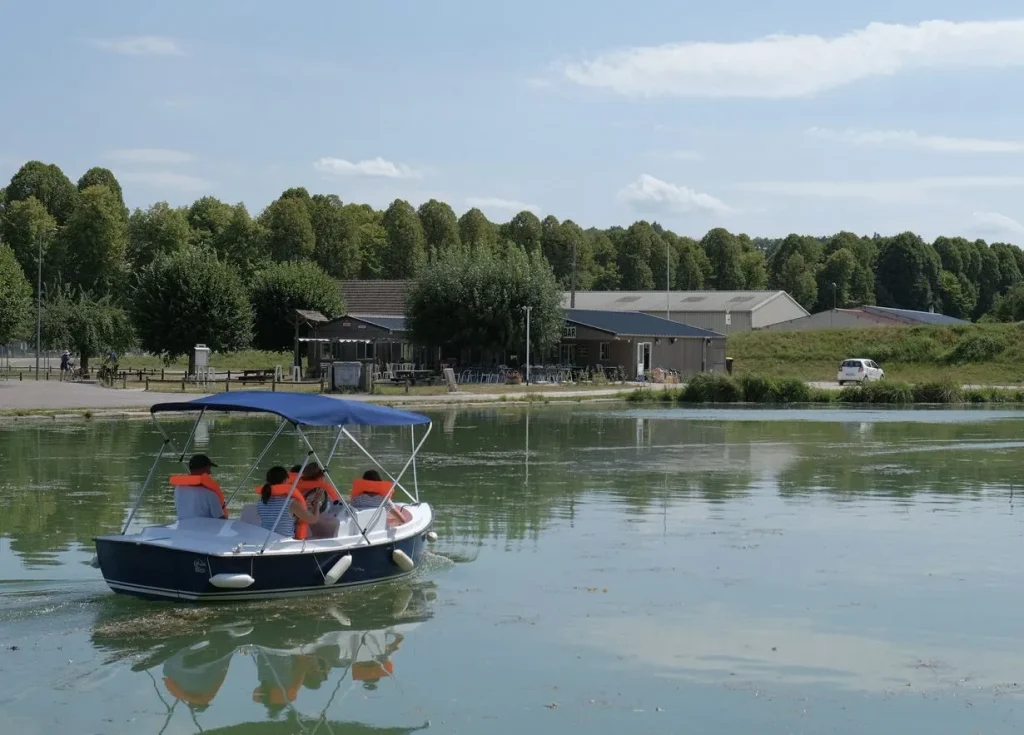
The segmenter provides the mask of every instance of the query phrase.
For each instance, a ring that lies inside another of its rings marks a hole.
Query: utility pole
[[[571,291],[570,308],[575,308],[575,299],[577,284],[577,243],[576,238],[573,238],[572,249]]]
[[[530,319],[532,307],[528,305],[522,307],[526,314],[526,383],[530,384]]]
[[[42,247],[43,233],[41,229],[37,233],[37,330],[35,376],[37,381],[39,380],[40,368],[41,328],[41,280],[42,258]]]
[[[671,248],[668,242],[666,240],[666,320],[670,320],[670,272],[670,256]]]

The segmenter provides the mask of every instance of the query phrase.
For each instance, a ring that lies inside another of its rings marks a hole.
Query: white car
[[[884,376],[884,372],[873,360],[861,358],[845,359],[840,365],[837,378],[838,383],[841,387],[847,383],[859,383],[882,380]]]

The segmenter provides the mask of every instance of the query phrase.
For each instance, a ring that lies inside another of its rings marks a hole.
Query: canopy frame
[[[282,417],[276,430],[225,502],[225,507],[233,499],[249,479],[289,423],[308,450],[299,470],[291,484],[286,500],[274,524],[275,528],[289,505],[303,472],[313,458],[317,461],[330,485],[339,488],[329,473],[329,466],[336,454],[343,437],[347,438],[391,480],[392,484],[382,502],[364,526],[357,526],[364,542],[371,545],[367,532],[387,508],[397,488],[414,504],[419,505],[418,479],[416,467],[416,458],[430,434],[433,423],[427,418],[427,430],[417,444],[415,433],[415,423],[409,421],[412,453],[396,476],[391,474],[353,435],[343,423],[339,424],[326,461],[322,461],[299,422],[272,410],[255,408],[253,412],[271,413]],[[163,439],[161,446],[119,535],[126,534],[155,475],[157,467],[168,450],[187,471],[189,465],[185,460],[200,423],[208,410],[217,411],[218,407],[188,402],[180,404],[158,404],[151,409],[151,417]],[[179,453],[170,436],[157,418],[157,413],[174,410],[186,410],[190,404],[200,411]],[[401,480],[411,466],[413,477],[413,493],[401,484]],[[339,490],[339,499],[349,517],[357,518],[356,512]],[[263,554],[275,533],[269,529],[266,538],[258,553]],[[225,404],[221,412],[240,412],[237,404]]]

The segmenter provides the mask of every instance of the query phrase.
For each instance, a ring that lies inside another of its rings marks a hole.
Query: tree
[[[741,255],[741,267],[744,278],[744,284],[743,288],[747,290],[762,290],[767,287],[768,280],[767,263],[765,255],[762,251],[755,249],[751,249]]]
[[[933,248],[914,233],[905,232],[886,241],[879,253],[876,287],[879,305],[924,311],[939,305],[939,279],[941,264],[939,257]]]
[[[240,203],[230,208],[230,215],[227,222],[207,244],[217,255],[219,260],[234,265],[245,278],[263,261],[269,261],[269,256],[264,248],[266,238],[260,227],[253,221],[244,204]],[[193,242],[196,240],[193,231]]]
[[[59,252],[58,261],[69,284],[94,293],[98,296],[118,292],[123,287],[126,275],[125,258],[128,243],[126,218],[123,206],[115,194],[107,186],[93,186],[81,191],[73,214],[62,231],[58,243]]]
[[[161,255],[179,251],[191,247],[192,233],[189,223],[187,210],[179,208],[171,208],[167,202],[158,202],[145,210],[136,209],[128,220],[128,238],[127,259],[134,270],[139,271]]]
[[[707,275],[710,271],[710,263],[706,254],[699,244],[690,238],[680,238],[676,272],[673,279],[673,287],[678,290],[700,290],[704,288]]]
[[[192,249],[161,256],[143,271],[136,291],[132,310],[141,345],[147,351],[170,359],[191,353],[196,344],[204,344],[216,352],[230,352],[248,347],[252,338],[252,310],[240,276],[234,267],[218,260],[212,252]]]
[[[818,273],[817,282],[817,311],[829,310],[834,306],[838,308],[845,308],[862,305],[853,294],[855,274],[859,266],[857,259],[851,251],[845,248],[840,248],[828,256]]]
[[[663,242],[649,222],[637,221],[626,230],[616,232],[613,241],[616,245],[618,270],[620,274],[620,287],[625,290],[647,290],[653,288],[654,280],[650,265],[652,254],[655,250],[663,247]]]
[[[1024,284],[1017,284],[1006,293],[997,297],[992,312],[992,317],[1001,322],[1019,322],[1024,321]]]
[[[434,258],[441,252],[449,248],[458,246],[461,242],[458,219],[450,206],[445,203],[432,199],[420,206],[418,213],[425,236],[425,244],[429,258]]]
[[[83,191],[89,187],[98,185],[107,186],[116,196],[122,207],[124,207],[123,191],[121,186],[112,171],[108,169],[100,167],[92,167],[77,181],[77,188],[79,192]],[[126,216],[127,218],[127,208],[125,208]]]
[[[472,247],[482,247],[489,248],[494,246],[497,242],[497,228],[488,219],[479,208],[471,208],[459,220],[460,239],[462,244]]]
[[[818,287],[813,270],[805,263],[803,255],[799,253],[794,253],[787,258],[783,264],[781,272],[775,276],[774,288],[785,291],[804,308],[810,308],[814,303],[818,295]]]
[[[1017,247],[1006,243],[992,243],[989,249],[996,255],[999,265],[999,293],[1005,293],[1022,280],[1017,257],[1021,250]]]
[[[258,273],[251,288],[251,299],[254,315],[254,346],[259,349],[273,351],[289,349],[294,343],[293,313],[295,309],[318,311],[328,318],[334,318],[344,313],[344,306],[338,287],[337,281],[316,264],[311,262],[297,263],[273,263]]]
[[[939,289],[941,312],[948,316],[964,319],[969,318],[973,305],[969,295],[965,295],[963,287],[959,276],[951,272],[943,270],[940,274]]]
[[[30,318],[32,302],[32,290],[13,250],[0,242],[0,344],[6,344],[23,335],[23,330]]]
[[[542,233],[542,224],[537,215],[530,211],[524,210],[515,215],[509,222],[499,226],[499,236],[504,240],[510,241],[525,249],[529,253],[537,252],[541,249]]]
[[[455,349],[484,349],[521,352],[525,342],[525,318],[523,307],[531,306],[530,338],[532,354],[542,354],[560,342],[564,320],[561,289],[549,265],[539,253],[527,254],[522,248],[512,247],[503,255],[486,248],[471,248],[464,246],[443,252],[437,260],[427,265],[414,282],[407,301],[407,319],[414,339],[418,344]]]
[[[549,216],[542,221],[542,253],[551,266],[556,278],[565,291],[572,287],[575,266],[575,281],[577,290],[586,290],[591,287],[593,280],[594,261],[582,229],[575,223],[570,220],[560,223],[553,217]]]
[[[311,217],[315,238],[315,261],[329,274],[335,278],[345,280],[358,277],[361,266],[361,258],[358,223],[346,210],[340,199],[334,195],[316,195],[311,198],[310,207]]]
[[[81,370],[87,374],[89,359],[110,351],[123,352],[134,346],[136,342],[133,326],[128,313],[108,296],[97,297],[81,289],[65,285],[55,288],[45,303],[42,315],[42,333],[45,345],[51,349],[67,349],[79,357]]]
[[[588,249],[593,255],[593,279],[592,288],[596,290],[616,290],[619,286],[620,279],[614,246],[609,236],[604,232],[595,228],[589,228],[585,233]],[[539,243],[537,246],[519,245],[529,254],[539,252]]]
[[[14,202],[6,207],[0,220],[0,239],[11,247],[24,275],[29,279],[34,293],[38,279],[37,267],[40,245],[42,248],[43,276],[48,281],[59,273],[58,265],[50,261],[51,249],[57,228],[56,220],[48,213],[46,209],[33,195],[26,199]]]
[[[64,174],[59,167],[53,164],[45,164],[39,161],[29,161],[15,173],[6,189],[6,200],[8,204],[34,197],[43,204],[49,214],[61,225],[68,221],[75,207],[78,192],[74,185]]]
[[[234,214],[233,208],[229,205],[212,196],[207,196],[195,201],[189,208],[188,213],[189,222],[193,235],[193,243],[198,246],[212,248],[217,239],[230,223]]]
[[[265,240],[265,250],[273,260],[280,262],[307,260],[315,253],[315,236],[308,208],[300,197],[289,196],[280,198],[271,203],[259,217],[259,223],[264,228]]]
[[[976,319],[993,310],[996,298],[1000,291],[1002,280],[998,255],[983,241],[979,240],[974,243],[974,251],[979,260],[977,281],[978,285],[978,297],[973,315]]]
[[[700,242],[710,263],[711,269],[707,285],[716,290],[738,290],[744,287],[746,279],[742,266],[742,248],[734,235],[724,228],[715,228],[708,232]]]
[[[381,223],[387,234],[387,247],[382,259],[383,277],[394,279],[406,279],[414,276],[426,261],[425,238],[423,228],[416,212],[410,204],[403,200],[395,199],[385,212]]]

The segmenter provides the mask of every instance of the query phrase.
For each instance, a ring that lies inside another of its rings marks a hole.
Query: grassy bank
[[[834,381],[840,361],[850,357],[872,358],[884,368],[887,379],[915,383],[943,382],[951,379],[962,384],[1019,384],[1024,382],[1024,328],[1010,324],[994,324],[947,327],[887,327],[799,332],[756,331],[729,337],[727,351],[735,360],[734,371],[737,376],[752,375],[799,378],[810,381]]]
[[[696,376],[681,388],[655,391],[644,388],[634,390],[627,398],[633,402],[651,402],[697,404],[751,403],[756,404],[867,404],[890,405],[931,404],[951,405],[960,404],[1024,404],[1024,390],[997,388],[963,389],[957,384],[946,381],[911,384],[898,381],[888,381],[846,387],[838,391],[815,389],[799,378],[782,378],[748,375],[733,377],[721,374],[703,374]]]

